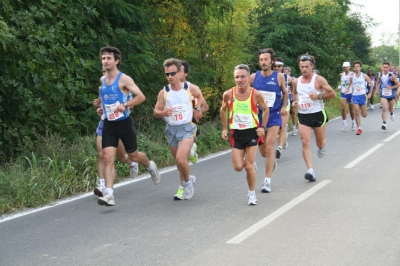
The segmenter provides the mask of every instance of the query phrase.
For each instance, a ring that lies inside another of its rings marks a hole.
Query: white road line
[[[324,180],[313,187],[299,196],[283,206],[263,219],[258,222],[244,231],[225,243],[229,244],[239,244],[246,239],[278,218],[287,212],[295,206],[303,201],[324,187],[332,181],[330,180]]]
[[[384,142],[388,142],[392,140],[394,138],[400,134],[400,131],[398,131],[386,139],[384,140],[382,141]]]
[[[366,152],[350,163],[343,168],[351,168],[358,164],[360,162],[364,159],[370,155],[385,144],[381,143],[379,144],[378,144]]]
[[[58,201],[51,203],[48,205],[43,207],[22,211],[18,213],[14,214],[6,214],[0,217],[0,223],[24,216],[41,211],[54,207],[61,205],[77,200],[91,196],[93,196],[93,192],[89,192],[78,196],[71,197]],[[114,185],[114,188],[116,188],[140,181],[151,177],[148,173],[145,173],[133,180],[128,180]],[[214,158],[231,152],[231,149],[224,151],[213,154],[210,155],[198,160],[197,164],[198,163],[209,160]],[[165,173],[170,172],[177,169],[175,165],[175,167],[169,167],[165,168],[160,171],[161,174]]]

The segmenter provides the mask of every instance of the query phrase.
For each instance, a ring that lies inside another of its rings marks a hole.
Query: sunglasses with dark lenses
[[[171,76],[175,76],[178,72],[179,71],[175,71],[173,72],[165,73],[165,75],[166,77]]]
[[[300,61],[305,61],[309,60],[310,62],[314,63],[314,61],[312,57],[308,55],[303,55],[300,57]]]

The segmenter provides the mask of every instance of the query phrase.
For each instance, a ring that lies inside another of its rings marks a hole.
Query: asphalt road
[[[387,132],[381,129],[380,107],[368,111],[368,117],[362,120],[363,134],[357,137],[351,129],[341,133],[341,119],[328,121],[326,139],[327,154],[321,160],[317,156],[316,144],[312,144],[313,160],[317,181],[312,183],[304,179],[306,169],[301,153],[301,144],[299,136],[289,136],[289,146],[283,153],[272,178],[272,193],[262,195],[260,191],[264,175],[263,158],[258,156],[257,206],[247,206],[247,186],[244,172],[237,173],[232,169],[230,153],[226,152],[203,159],[191,167],[193,173],[197,178],[194,198],[186,201],[174,201],[173,197],[178,187],[178,172],[173,169],[164,169],[161,183],[155,186],[145,174],[142,180],[115,188],[116,207],[99,206],[95,195],[84,195],[78,198],[59,203],[55,206],[0,218],[0,265],[400,265],[400,182],[398,177],[400,148],[400,121],[391,121],[389,116]],[[400,112],[396,110],[397,115],[400,120]]]

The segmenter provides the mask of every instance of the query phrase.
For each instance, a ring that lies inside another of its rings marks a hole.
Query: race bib
[[[188,118],[188,112],[185,107],[187,105],[183,104],[172,105],[172,116],[170,117],[172,121],[177,122],[178,122],[185,120],[185,122]]]
[[[355,87],[355,92],[358,94],[365,94],[366,90],[365,92],[365,86],[362,84],[356,84]]]
[[[382,95],[385,96],[391,96],[392,94],[392,89],[390,89],[384,88],[382,92]]]
[[[106,110],[107,120],[112,121],[124,116],[124,114],[115,110],[120,103],[117,101],[116,103],[112,104],[105,104],[104,106]]]
[[[300,96],[299,99],[299,108],[303,110],[306,110],[311,108],[313,103],[313,102],[309,96]]]
[[[260,92],[262,93],[264,100],[265,101],[267,106],[269,107],[273,107],[276,99],[276,94],[275,92],[261,91]]]
[[[253,119],[251,114],[233,114],[233,129],[244,129],[253,127]]]

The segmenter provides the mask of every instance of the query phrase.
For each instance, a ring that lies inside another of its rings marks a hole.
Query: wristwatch
[[[319,100],[322,100],[322,94],[319,94],[318,97]]]
[[[194,107],[193,109],[197,111],[201,111],[201,107]]]

